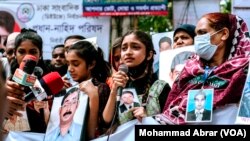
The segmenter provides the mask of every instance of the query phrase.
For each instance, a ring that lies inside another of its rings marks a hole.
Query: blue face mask
[[[212,58],[216,51],[219,45],[212,45],[211,42],[211,38],[210,40],[211,36],[212,36],[221,31],[222,29],[216,32],[211,35],[208,33],[201,35],[197,35],[194,39],[194,45],[196,53],[202,58],[208,61],[209,60]]]

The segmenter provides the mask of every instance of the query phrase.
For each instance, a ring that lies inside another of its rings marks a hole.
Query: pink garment
[[[250,46],[250,42],[249,33],[246,24],[242,19],[237,16],[229,14],[230,19],[232,27],[230,32],[233,39],[232,42],[233,44],[230,55],[227,61],[213,69],[211,73],[204,84],[204,88],[214,88],[214,96],[213,105],[214,109],[218,107],[224,106],[226,104],[234,103],[238,103],[241,97],[248,69]],[[203,77],[205,66],[201,59],[197,55],[192,57],[186,64],[181,74],[178,79],[174,83],[172,89],[170,92],[162,114],[156,116],[167,124],[185,124],[185,115],[187,103],[188,90],[195,89],[201,89],[204,81]]]

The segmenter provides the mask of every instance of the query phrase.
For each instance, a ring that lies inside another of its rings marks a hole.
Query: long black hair
[[[21,31],[21,33],[16,37],[15,44],[15,55],[17,50],[17,49],[23,41],[30,40],[39,50],[41,55],[38,62],[37,66],[41,67],[41,68],[43,71],[42,77],[43,76],[49,73],[50,71],[46,65],[44,63],[43,56],[42,58],[43,50],[43,41],[40,35],[38,35],[36,31],[31,29],[27,29],[23,28]],[[16,58],[12,61],[11,66],[11,74],[14,74],[15,70],[19,67],[19,65]]]
[[[69,52],[73,50],[75,51],[76,55],[84,60],[85,60],[86,64],[87,67],[93,63],[94,60],[96,63],[94,67],[91,71],[91,73],[92,77],[96,79],[100,82],[101,82],[105,83],[108,77],[111,76],[111,70],[110,66],[108,62],[104,60],[103,52],[101,48],[97,47],[96,47],[91,43],[87,41],[79,41],[72,45],[72,47],[67,51]]]

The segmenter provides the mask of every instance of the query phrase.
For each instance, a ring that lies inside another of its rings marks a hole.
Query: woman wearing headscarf
[[[181,25],[175,29],[173,36],[173,49],[174,49],[187,46],[192,45],[193,45],[194,41],[195,33],[195,26],[191,24],[183,24]]]
[[[238,109],[238,104],[240,101],[249,65],[249,60],[250,42],[249,33],[245,22],[240,17],[231,14],[217,13],[208,13],[199,20],[196,27],[196,33],[197,35],[194,42],[196,53],[191,59],[187,61],[183,70],[178,79],[174,83],[164,108],[164,112],[156,116],[161,123],[166,124],[186,124],[185,119],[185,114],[187,110],[187,106],[188,91],[196,89],[213,89],[213,114],[211,124],[234,124]]]

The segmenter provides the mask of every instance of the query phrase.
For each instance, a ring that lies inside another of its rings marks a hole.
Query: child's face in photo
[[[144,44],[138,40],[134,34],[130,34],[125,37],[122,43],[121,52],[121,56],[122,62],[126,64],[129,67],[135,67],[142,63],[145,59],[146,55],[146,48]]]
[[[85,80],[90,79],[91,75],[89,67],[88,68],[86,62],[82,58],[78,57],[74,50],[70,50],[72,51],[69,51],[66,57],[66,58],[68,65],[68,70],[73,80],[77,82],[81,82]]]

